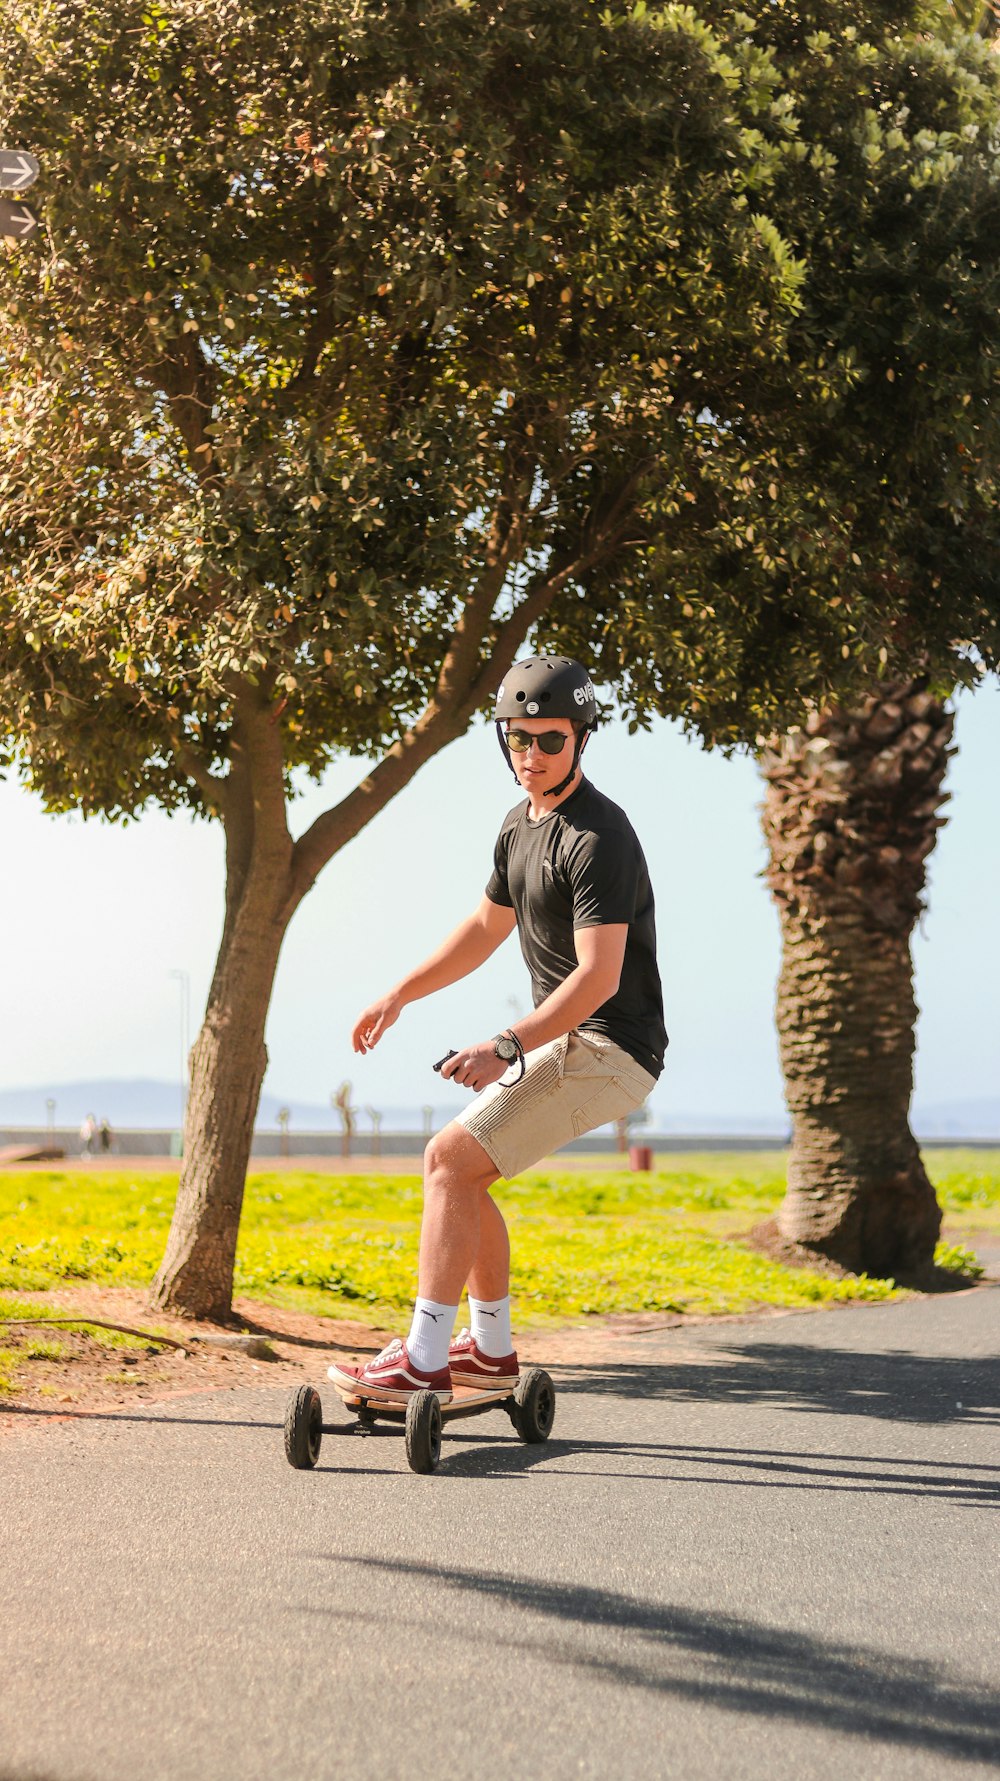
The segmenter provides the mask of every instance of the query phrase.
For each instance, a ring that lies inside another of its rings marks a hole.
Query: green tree
[[[825,8],[783,5],[758,9],[755,34],[796,94],[802,125],[792,154],[768,125],[767,150],[779,158],[767,205],[789,251],[808,269],[786,349],[804,369],[815,364],[818,344],[854,375],[827,406],[800,405],[797,445],[811,476],[843,488],[858,588],[838,587],[831,598],[878,635],[878,665],[841,702],[820,701],[763,754],[768,875],[781,921],[783,954],[777,992],[779,1046],[792,1125],[788,1193],[777,1222],[785,1238],[872,1273],[918,1275],[931,1265],[941,1214],[909,1127],[915,1020],[910,943],[935,832],[952,726],[939,699],[997,657],[997,230],[997,58],[981,43],[947,31],[942,7],[887,10],[896,24],[907,15],[924,27],[902,44],[873,30],[881,8],[840,9],[840,30],[821,29]],[[796,534],[785,529],[774,556],[791,555]]]
[[[768,879],[782,923],[782,958],[776,1006],[779,1047],[792,1126],[787,1195],[776,1221],[782,1237],[860,1271],[915,1277],[931,1268],[941,1213],[909,1125],[916,1015],[910,942],[938,829],[953,719],[926,680],[893,680],[891,656],[884,682],[848,704],[817,709],[764,753],[764,828],[769,848]],[[995,552],[978,534],[983,497],[996,500],[995,444],[983,413],[995,399],[996,326],[982,300],[995,303],[996,266],[977,264],[975,250],[933,198],[933,180],[922,181],[909,198],[905,243],[911,274],[890,284],[858,264],[809,296],[841,311],[859,270],[859,302],[874,300],[869,326],[852,332],[866,376],[858,388],[853,426],[892,464],[886,494],[908,517],[900,562],[925,589],[928,606],[950,603],[962,562],[942,563],[934,538],[956,542],[975,572],[995,573]],[[940,147],[989,131],[992,100],[942,93],[938,50],[926,39],[920,83],[898,96]],[[945,357],[924,354],[928,328],[920,310],[933,304],[948,318]],[[991,210],[974,163],[966,169],[967,215]],[[953,451],[946,412],[955,400],[973,421]],[[984,38],[996,32],[992,9],[971,8],[968,20]],[[892,213],[881,217],[887,251],[900,241]],[[945,427],[934,425],[943,381]],[[884,85],[879,86],[880,110],[894,116]],[[801,234],[791,239],[817,265]],[[937,20],[937,34],[946,41],[949,20]],[[936,693],[951,690],[945,673]]]
[[[955,252],[982,255],[959,306],[987,305],[997,187],[987,147],[906,109],[904,89],[983,115],[991,76],[974,48],[950,49],[931,68],[915,7],[880,9],[866,38],[860,8],[603,7],[525,0],[492,8],[218,0],[113,0],[98,9],[10,0],[0,20],[0,103],[14,134],[43,160],[44,243],[6,262],[0,300],[0,619],[6,629],[0,705],[29,777],[50,806],[131,818],[151,801],[221,819],[228,849],[223,940],[192,1067],[182,1178],[157,1299],[198,1315],[226,1312],[273,975],[286,925],[323,865],[439,750],[466,728],[526,639],[568,642],[613,684],[634,723],[654,708],[681,715],[708,740],[732,745],[875,672],[888,635],[895,661],[957,660],[956,639],[985,633],[995,577],[964,573],[938,601],[900,563],[899,545],[970,567],[942,506],[914,539],[915,471],[895,509],[891,462],[857,435],[856,390],[891,369],[858,360],[854,331],[866,322],[865,275],[908,293],[925,266],[898,229],[899,269],[883,243],[881,210],[916,195],[912,218],[949,217]],[[981,419],[943,372],[952,319],[917,301],[931,374],[910,405],[952,466]],[[287,812],[296,774],[319,774],[337,750],[377,759],[350,795],[293,839]],[[845,317],[805,295],[828,287],[843,263],[851,275]],[[793,246],[802,203],[819,207],[805,255]],[[976,521],[986,496],[953,469]],[[873,77],[894,94],[888,115],[872,97]]]

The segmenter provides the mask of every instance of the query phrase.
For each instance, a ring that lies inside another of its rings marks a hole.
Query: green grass
[[[640,1311],[735,1312],[761,1304],[789,1307],[892,1296],[893,1284],[861,1277],[839,1281],[768,1262],[742,1245],[739,1235],[774,1212],[784,1192],[784,1160],[779,1152],[663,1156],[663,1166],[646,1176],[607,1166],[536,1170],[496,1191],[512,1231],[515,1293],[521,1325],[602,1313]],[[292,1170],[249,1177],[237,1262],[236,1292],[323,1313],[383,1321],[408,1305],[414,1285],[421,1184],[416,1176],[310,1174]],[[145,1286],[162,1255],[176,1187],[176,1175],[71,1170],[0,1175],[0,1288],[17,1294],[80,1281]],[[1000,1152],[930,1152],[926,1158],[950,1226],[1000,1231]],[[949,1241],[947,1265],[968,1270],[968,1253]],[[29,1300],[18,1313],[9,1299],[0,1306],[0,1318],[31,1314]],[[110,1347],[133,1340],[102,1332]]]
[[[23,1352],[26,1358],[57,1361],[64,1358],[68,1351],[65,1343],[44,1339],[29,1339],[25,1345]]]

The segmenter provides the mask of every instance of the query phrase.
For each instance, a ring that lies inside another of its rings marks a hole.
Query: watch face
[[[510,1038],[499,1038],[495,1043],[495,1051],[497,1056],[506,1061],[513,1061],[518,1055],[517,1046]]]

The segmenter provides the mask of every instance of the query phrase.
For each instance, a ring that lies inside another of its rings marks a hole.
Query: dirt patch
[[[783,1237],[775,1219],[770,1219],[733,1238],[767,1258],[792,1268],[803,1268],[835,1280],[851,1278],[851,1272],[835,1261]],[[966,1290],[975,1283],[972,1277],[940,1266],[930,1265],[918,1273],[909,1275],[900,1272],[895,1277],[897,1285],[917,1292],[936,1294]],[[986,1280],[997,1277],[990,1263],[994,1259],[992,1251],[982,1257]],[[966,1238],[969,1233],[945,1231],[942,1236],[958,1242]]]
[[[190,1322],[151,1311],[140,1289],[85,1287],[16,1295],[30,1316],[97,1318],[135,1330],[167,1335],[185,1346],[179,1350],[97,1329],[0,1323],[0,1346],[5,1352],[12,1386],[0,1398],[0,1426],[17,1421],[17,1411],[98,1409],[153,1401],[179,1393],[231,1388],[251,1383],[289,1384],[322,1375],[332,1358],[364,1357],[379,1350],[391,1333],[359,1322],[310,1316],[243,1299],[235,1301],[236,1323],[225,1326]],[[264,1337],[271,1357],[216,1345],[210,1338],[231,1338],[238,1330]]]
[[[364,1360],[401,1331],[281,1309],[243,1297],[234,1301],[235,1322],[225,1326],[172,1318],[151,1310],[141,1289],[84,1286],[17,1295],[19,1303],[53,1318],[97,1318],[135,1330],[168,1335],[186,1347],[173,1350],[139,1338],[122,1342],[114,1332],[34,1323],[29,1327],[0,1322],[0,1346],[7,1354],[12,1387],[0,1397],[0,1430],[24,1426],[24,1412],[55,1417],[153,1403],[175,1395],[265,1384],[291,1387],[305,1380],[321,1384],[331,1359]],[[790,1315],[786,1310],[764,1306],[730,1318],[654,1313],[625,1314],[524,1333],[517,1342],[521,1362],[554,1367],[643,1360],[647,1338],[658,1332],[701,1324]],[[270,1356],[217,1345],[211,1338],[231,1339],[239,1332],[265,1339]],[[44,1353],[55,1346],[61,1353]]]

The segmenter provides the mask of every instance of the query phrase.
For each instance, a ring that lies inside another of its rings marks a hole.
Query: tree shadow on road
[[[464,1442],[467,1450],[456,1452],[446,1441],[441,1473],[450,1477],[515,1477],[557,1461],[559,1478],[587,1476],[683,1486],[724,1485],[738,1489],[818,1490],[855,1495],[900,1496],[922,1501],[938,1498],[961,1506],[1000,1509],[1000,1466],[906,1458],[750,1447],[591,1438],[572,1441],[554,1439],[536,1448],[500,1450],[468,1435],[454,1437],[455,1443]]]
[[[511,1606],[541,1625],[539,1638],[521,1636],[502,1613],[490,1613],[490,1643],[618,1686],[651,1691],[731,1713],[788,1722],[980,1763],[1000,1761],[1000,1691],[954,1678],[934,1662],[835,1641],[710,1610],[674,1606],[593,1587],[415,1561],[331,1554],[329,1562],[357,1567],[392,1580],[393,1622],[398,1627],[402,1602],[396,1585],[406,1576],[443,1591],[481,1597],[498,1611]],[[422,1637],[429,1625],[449,1626],[451,1617],[445,1607],[439,1616],[421,1615]],[[385,1615],[374,1602],[371,1617],[381,1624]],[[559,1623],[566,1636],[552,1635],[551,1622]],[[339,1616],[337,1607],[315,1610]]]
[[[858,1352],[801,1344],[750,1341],[716,1346],[696,1358],[689,1354],[675,1363],[597,1362],[553,1368],[560,1386],[575,1393],[604,1394],[626,1399],[764,1405],[826,1415],[856,1415],[899,1423],[1000,1425],[1000,1366],[996,1356],[956,1357],[929,1356],[903,1351]]]

